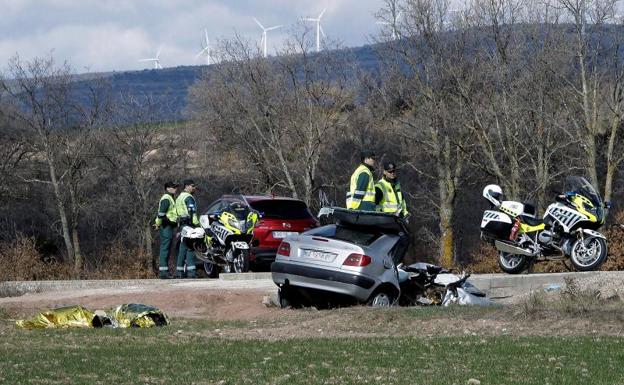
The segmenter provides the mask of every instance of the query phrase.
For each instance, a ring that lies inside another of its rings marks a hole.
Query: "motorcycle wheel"
[[[208,262],[203,262],[204,271],[205,271],[207,277],[210,278],[218,278],[219,276],[219,267],[215,264]]]
[[[501,269],[506,273],[511,274],[518,274],[525,270],[526,266],[528,262],[526,257],[521,255],[515,255],[500,251],[499,254],[499,265]]]
[[[607,254],[607,244],[605,239],[596,237],[590,237],[583,240],[580,239],[575,242],[572,247],[572,251],[570,257],[572,263],[576,270],[581,271],[591,271],[595,270],[606,260]]]
[[[243,250],[236,250],[234,256],[232,264],[232,268],[231,270],[235,273],[244,273],[249,271],[249,255],[247,251]]]

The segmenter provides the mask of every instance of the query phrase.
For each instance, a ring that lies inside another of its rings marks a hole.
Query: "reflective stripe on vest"
[[[397,182],[393,188],[392,184],[384,179],[380,179],[377,183],[376,186],[383,192],[383,196],[378,206],[377,205],[377,210],[382,212],[389,213],[395,213],[404,210],[404,203],[400,186],[401,185]]]
[[[375,192],[373,180],[373,174],[367,166],[362,164],[355,170],[351,177],[350,184],[350,189],[347,194],[346,205],[347,209],[358,209],[362,201],[363,202],[370,202],[374,204],[375,200]],[[366,173],[369,178],[368,186],[366,191],[356,190],[357,186],[357,181],[361,173]],[[363,195],[363,198],[356,198],[355,195]]]
[[[175,224],[177,220],[178,215],[177,214],[176,203],[173,198],[170,194],[164,194],[161,198],[159,202],[159,206],[160,208],[160,203],[164,200],[170,201],[169,202],[168,208],[166,213],[164,213],[169,221]],[[159,216],[163,213],[159,212]]]

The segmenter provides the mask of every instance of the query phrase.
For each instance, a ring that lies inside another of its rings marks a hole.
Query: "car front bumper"
[[[299,264],[291,262],[274,262],[271,267],[273,281],[279,286],[286,285],[301,288],[306,288],[344,295],[357,299],[359,301],[366,301],[379,284],[375,279],[362,275]]]

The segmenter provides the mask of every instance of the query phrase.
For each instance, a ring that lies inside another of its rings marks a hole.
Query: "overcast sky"
[[[18,53],[24,59],[45,55],[52,51],[57,61],[67,60],[77,72],[115,71],[151,68],[151,63],[138,62],[139,58],[153,58],[161,45],[160,61],[164,67],[199,64],[195,57],[199,51],[205,27],[211,40],[232,37],[236,33],[260,42],[261,30],[252,19],[256,17],[266,27],[281,24],[286,27],[295,25],[300,17],[315,17],[326,7],[322,25],[328,37],[340,40],[345,46],[357,46],[369,43],[371,35],[378,31],[374,16],[384,3],[379,0],[136,0],[0,0],[0,68],[4,69],[9,58]],[[269,53],[280,46],[288,31],[288,27],[269,32]]]

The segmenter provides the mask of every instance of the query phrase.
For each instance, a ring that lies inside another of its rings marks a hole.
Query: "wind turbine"
[[[326,10],[326,7],[319,15],[317,18],[304,18],[301,20],[317,22],[316,23],[316,46],[317,52],[320,52],[320,33],[321,35],[322,33],[325,38],[325,34],[320,24],[321,20],[322,17]]]
[[[150,61],[154,63],[154,69],[161,69],[163,68],[160,64],[159,56],[161,51],[162,46],[161,48],[160,46],[154,58],[152,58],[140,59],[139,62],[145,62]]]
[[[398,36],[397,30],[396,25],[397,27],[397,22],[401,15],[401,12],[398,12],[394,17],[393,21],[392,23],[385,21],[377,21],[376,23],[378,24],[387,25],[391,26],[392,30],[392,34],[393,40],[396,40]]]
[[[281,25],[266,28],[255,18],[253,18],[254,20],[263,31],[261,41],[261,45],[263,45],[263,56],[267,58],[267,32],[281,27]]]
[[[205,40],[205,46],[202,46],[202,50],[197,54],[195,59],[197,59],[205,53],[206,55],[206,64],[209,65],[211,64],[211,54],[209,40],[207,31],[206,29],[204,30],[205,34],[204,36]]]

